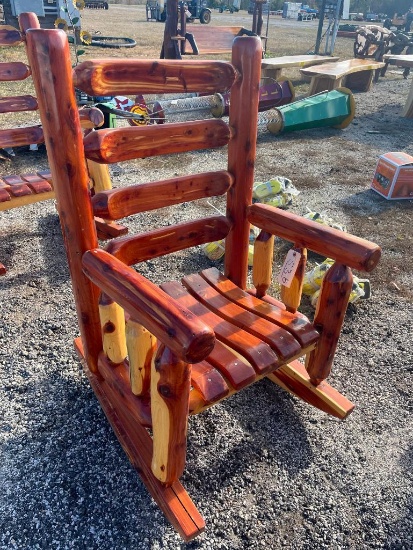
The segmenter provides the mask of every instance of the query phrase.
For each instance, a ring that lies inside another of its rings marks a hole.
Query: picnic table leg
[[[264,85],[266,83],[265,81],[269,79],[276,81],[281,77],[281,75],[282,69],[278,68],[267,68],[262,70],[262,77],[264,81]]]
[[[360,71],[356,73],[350,74],[346,76],[344,85],[349,89],[363,92],[367,92],[371,87],[373,79],[374,74],[374,70],[367,70],[365,71]]]

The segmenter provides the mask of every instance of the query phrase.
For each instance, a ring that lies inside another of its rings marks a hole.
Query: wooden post
[[[350,268],[336,262],[328,271],[324,277],[314,319],[314,324],[316,328],[320,333],[320,338],[315,349],[306,357],[306,368],[311,380],[314,384],[318,384],[327,378],[331,370],[334,356],[346,311],[349,297],[352,287],[353,277]]]
[[[258,299],[264,296],[271,283],[272,275],[273,256],[274,246],[274,236],[262,230],[255,241],[254,246],[253,275],[253,284],[256,289],[256,295]]]
[[[92,180],[95,194],[103,191],[112,189],[112,185],[108,165],[104,164],[100,164],[95,162],[91,160],[87,160],[87,164],[89,173]]]
[[[161,55],[161,58],[168,59],[180,59],[179,46],[177,46],[177,41],[171,38],[177,36],[178,20],[178,0],[168,0],[166,7],[167,16],[166,17],[164,33],[164,38]]]
[[[99,301],[99,311],[102,330],[103,346],[103,350],[111,362],[117,364],[123,362],[127,355],[127,351],[125,337],[125,317],[124,310],[109,297],[102,292]]]
[[[161,346],[152,364],[151,379],[151,400],[153,443],[152,472],[158,479],[167,485],[171,484],[179,478],[185,468],[187,423],[189,407],[190,375],[191,370],[190,365],[180,360],[165,346]]]
[[[89,191],[89,177],[83,155],[83,139],[72,79],[71,58],[66,33],[58,30],[29,29],[26,33],[27,51],[37,95],[47,150],[66,250],[68,258],[80,329],[86,360],[92,372],[97,372],[97,359],[102,347],[101,328],[98,309],[99,290],[83,273],[81,261],[85,251],[97,248],[98,244]],[[66,108],[62,111],[54,99],[59,96]]]
[[[227,206],[227,216],[234,224],[226,239],[225,270],[225,275],[241,288],[245,289],[248,269],[249,225],[246,216],[248,207],[252,201],[252,192],[256,151],[259,89],[262,51],[261,41],[257,36],[254,40],[250,37],[236,37],[233,46],[232,62],[242,76],[234,85],[231,90],[231,101],[229,117],[229,124],[232,131],[232,138],[228,147],[228,170],[235,178],[234,184],[228,193]]]
[[[148,393],[150,387],[151,365],[154,356],[156,345],[156,338],[143,325],[131,319],[126,322],[126,342],[129,360],[131,389],[134,394],[140,396]]]
[[[301,255],[300,260],[289,288],[281,284],[281,300],[285,305],[287,310],[294,314],[299,307],[301,300],[304,277],[307,259],[307,249],[300,247],[294,247],[294,250]]]

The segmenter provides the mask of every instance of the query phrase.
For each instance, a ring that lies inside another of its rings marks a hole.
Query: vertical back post
[[[84,156],[83,139],[72,79],[71,58],[66,34],[59,30],[30,29],[26,32],[27,52],[38,99],[39,107],[49,162],[53,180],[61,226],[69,264],[80,330],[86,359],[89,367],[93,372],[97,372],[97,357],[102,348],[102,342],[98,306],[99,291],[83,273],[81,263],[84,252],[98,247],[98,243],[90,198],[88,173]]]
[[[234,40],[232,56],[232,63],[241,75],[231,89],[229,123],[232,135],[228,150],[228,169],[234,176],[235,180],[234,184],[228,193],[227,208],[227,215],[234,225],[226,239],[225,266],[225,275],[240,287],[245,289],[246,285],[248,266],[249,223],[246,216],[247,207],[251,205],[256,153],[259,87],[261,71],[262,44],[258,37],[238,37]]]

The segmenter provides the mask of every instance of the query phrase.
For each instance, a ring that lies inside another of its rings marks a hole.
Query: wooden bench
[[[369,90],[372,84],[375,71],[384,67],[384,63],[365,59],[352,59],[348,60],[300,69],[301,73],[305,76],[311,77],[309,96],[324,91],[329,91],[344,86],[352,90],[365,92]]]
[[[387,54],[383,56],[383,60],[385,61],[386,65],[394,65],[405,69],[409,69],[413,68],[413,55],[395,55]],[[413,118],[413,79],[412,84],[410,89],[409,94],[402,112],[402,116],[408,118]]]
[[[320,64],[338,61],[338,57],[315,55],[295,55],[291,56],[286,56],[263,59],[261,63],[262,71],[262,78],[270,78],[277,81],[281,76],[282,70],[286,68],[295,67],[304,68]]]

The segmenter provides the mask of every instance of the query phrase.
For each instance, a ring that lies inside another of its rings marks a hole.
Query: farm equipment
[[[207,6],[207,0],[191,0],[188,2],[179,2],[178,10],[183,9],[186,15],[186,21],[190,23],[195,21],[197,18],[203,24],[208,24],[211,20],[211,11]],[[163,0],[148,0],[146,6],[147,21],[154,20],[164,22],[166,19],[166,9],[167,3]]]
[[[104,9],[108,10],[109,9],[109,5],[108,2],[99,0],[88,0],[85,2],[85,6],[86,8],[99,9]]]

